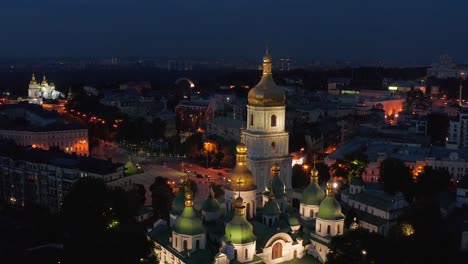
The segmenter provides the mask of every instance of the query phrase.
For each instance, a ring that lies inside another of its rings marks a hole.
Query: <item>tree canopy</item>
[[[380,171],[381,182],[383,183],[384,189],[387,193],[394,194],[397,192],[402,192],[405,196],[408,201],[411,201],[414,194],[414,184],[410,168],[405,165],[401,160],[393,158],[387,158],[381,162]]]
[[[154,263],[152,244],[147,239],[146,230],[137,224],[133,218],[137,206],[141,204],[141,198],[130,198],[134,193],[125,191],[121,189],[112,190],[100,179],[85,177],[76,182],[70,192],[65,198],[63,209],[66,237],[64,244],[65,250],[65,263],[136,263],[143,259],[143,263]]]
[[[355,264],[368,263],[393,263],[388,261],[389,249],[386,241],[384,237],[376,233],[372,233],[367,230],[362,228],[359,228],[355,230],[350,230],[341,235],[336,236],[331,239],[330,251],[327,255],[327,264],[350,264],[357,263]]]

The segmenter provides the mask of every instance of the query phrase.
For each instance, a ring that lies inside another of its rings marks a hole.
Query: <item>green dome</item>
[[[124,167],[125,169],[125,171],[124,171],[127,175],[131,175],[136,174],[138,170],[136,166],[133,162],[129,160],[129,162],[128,160]]]
[[[173,229],[176,232],[180,234],[189,235],[196,235],[201,234],[205,232],[203,227],[202,222],[196,215],[194,210],[193,207],[185,207],[182,213],[176,220]]]
[[[185,205],[185,189],[183,188],[182,187],[178,194],[173,201],[172,205],[171,214],[180,215],[184,209]]]
[[[235,215],[232,219],[227,225],[225,229],[225,241],[229,241],[234,244],[243,244],[252,242],[256,240],[256,236],[253,233],[253,227],[243,216]]]
[[[363,181],[361,177],[353,177],[350,184],[353,185],[359,186],[363,185]]]
[[[277,203],[273,200],[270,200],[266,203],[265,204],[263,210],[263,214],[269,216],[275,216],[281,214],[280,209]]]
[[[278,175],[275,175],[271,181],[269,181],[267,185],[263,194],[268,196],[270,194],[270,190],[273,190],[274,194],[276,198],[282,198],[284,197],[286,193],[285,190],[285,186],[281,180]]]
[[[344,215],[341,211],[341,206],[339,202],[333,197],[328,196],[324,199],[320,205],[318,215],[317,213],[317,218],[319,218],[325,220],[335,220],[344,219]]]
[[[202,206],[202,210],[206,212],[219,212],[221,207],[220,206],[219,202],[213,197],[209,196],[203,203]]]
[[[306,205],[318,205],[322,202],[325,197],[325,193],[323,189],[316,183],[310,183],[303,192],[301,199],[301,203],[302,203]]]
[[[288,218],[288,222],[290,226],[295,226],[300,225],[299,219],[297,217],[289,215]]]

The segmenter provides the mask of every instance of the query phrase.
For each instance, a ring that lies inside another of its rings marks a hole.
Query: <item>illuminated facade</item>
[[[75,153],[79,155],[89,155],[89,147],[88,130],[80,125],[76,124],[66,124],[59,114],[45,110],[40,105],[28,104],[12,104],[10,105],[2,105],[0,108],[0,139],[11,140],[20,146],[30,146],[47,150],[53,147],[57,147],[67,153]]]
[[[187,132],[192,133],[196,132],[201,126],[204,122],[210,120],[214,118],[214,112],[211,106],[210,101],[191,101],[183,100],[175,107],[177,127],[180,132]]]
[[[247,157],[247,165],[255,177],[255,183],[259,190],[264,190],[272,174],[270,170],[276,162],[283,169],[280,178],[285,184],[287,189],[291,189],[292,162],[292,158],[289,154],[289,135],[285,128],[286,109],[284,89],[276,85],[272,76],[272,60],[268,52],[263,59],[263,74],[259,83],[249,91],[247,109],[247,129],[243,131],[244,141],[250,151]]]
[[[37,82],[35,78],[35,75],[33,74],[29,85],[28,94],[28,99],[29,103],[38,104],[42,104],[42,100],[45,99],[53,99],[53,100],[64,97],[63,94],[55,90],[55,86],[54,83],[48,83],[45,75],[44,74],[42,82]]]
[[[122,181],[123,177],[123,166],[120,164],[115,164],[109,161],[74,155],[69,155],[59,151],[49,151],[18,146],[11,144],[5,143],[0,145],[0,197],[5,200],[17,205],[23,206],[28,203],[40,204],[48,208],[53,212],[60,212],[64,198],[70,190],[74,182],[78,181],[81,177],[94,177],[103,179],[105,182],[113,186],[121,186],[127,182]]]
[[[202,205],[201,215],[194,212],[192,202],[187,203],[187,188],[183,189],[173,201],[169,226],[158,220],[149,232],[149,237],[155,242],[155,251],[161,263],[210,263],[217,264],[240,263],[280,263],[312,256],[325,263],[329,244],[332,237],[343,233],[344,216],[341,212],[341,207],[335,199],[336,183],[330,181],[327,187],[327,197],[317,182],[319,172],[314,168],[312,172],[313,183],[303,193],[301,208],[303,213],[297,212],[290,206],[286,192],[290,178],[292,159],[287,153],[288,133],[284,131],[284,93],[280,90],[270,90],[272,80],[262,79],[260,87],[266,87],[263,91],[255,91],[249,94],[249,113],[254,115],[257,122],[253,121],[241,135],[241,142],[237,145],[236,166],[231,172],[224,193],[224,208],[218,203],[212,191]],[[264,72],[271,72],[271,60],[267,54],[264,59]],[[280,143],[272,149],[270,139]],[[219,248],[219,253],[214,253],[208,248]],[[193,244],[194,239],[199,239],[199,246]],[[259,191],[263,199],[257,203]],[[182,185],[186,185],[185,176]],[[262,189],[256,184],[262,184]],[[310,218],[311,207],[313,212]]]

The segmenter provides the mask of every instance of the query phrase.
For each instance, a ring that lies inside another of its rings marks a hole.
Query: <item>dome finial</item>
[[[266,41],[266,49],[265,56],[269,56],[269,41]]]

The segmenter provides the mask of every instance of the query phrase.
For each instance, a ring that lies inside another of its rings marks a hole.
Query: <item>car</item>
[[[203,176],[201,174],[197,173],[196,176],[196,178],[203,178]]]

